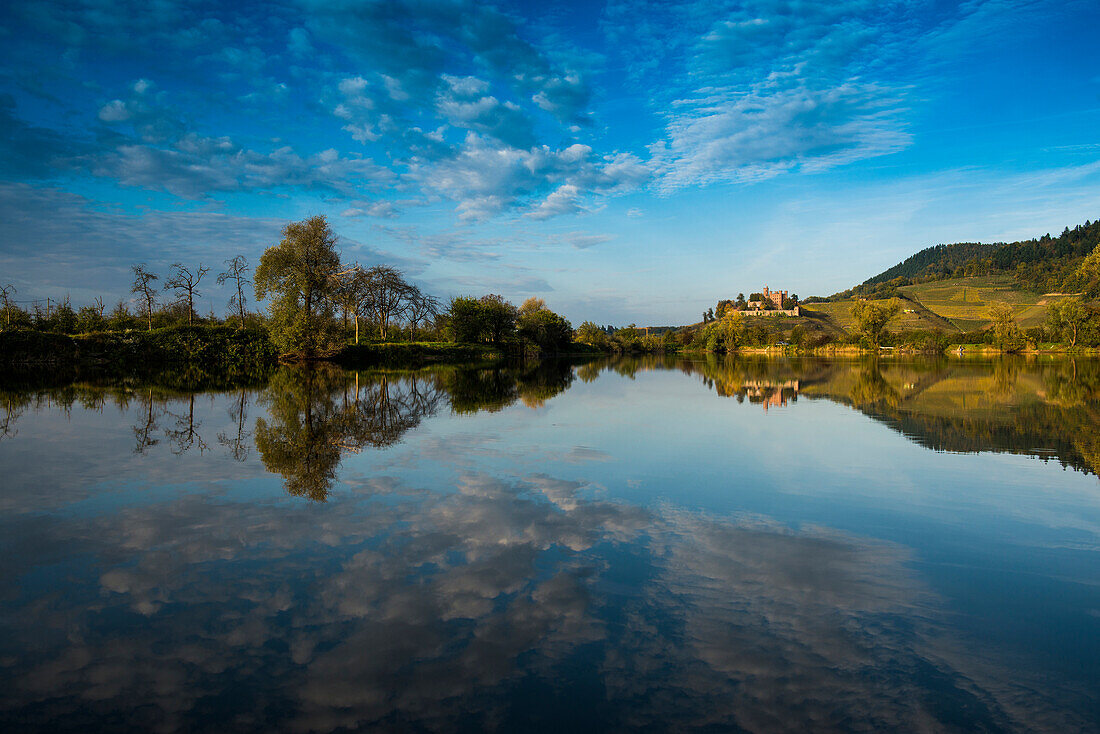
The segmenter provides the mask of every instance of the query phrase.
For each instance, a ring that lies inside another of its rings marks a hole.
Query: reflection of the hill
[[[719,395],[762,404],[765,409],[804,398],[825,399],[850,406],[894,428],[913,441],[935,450],[966,452],[992,451],[1018,453],[1058,459],[1063,465],[1094,474],[1100,473],[1100,361],[1092,359],[1003,357],[981,360],[957,360],[944,358],[831,360],[822,358],[712,357],[696,360],[656,357],[622,360],[609,364],[586,366],[590,380],[604,368],[630,377],[639,371],[676,369],[699,377]]]

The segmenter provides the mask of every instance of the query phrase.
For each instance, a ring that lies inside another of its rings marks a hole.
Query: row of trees
[[[568,347],[573,340],[573,330],[569,321],[547,308],[545,302],[538,298],[529,298],[518,308],[498,295],[487,295],[480,298],[468,297],[453,298],[441,321],[444,330],[452,340],[462,343],[486,343],[499,346],[517,342],[529,348],[544,352],[559,351]]]
[[[13,285],[0,286],[4,328],[32,328],[43,331],[73,334],[113,330],[120,331],[135,328],[139,317],[147,329],[183,322],[193,326],[196,321],[218,321],[213,314],[207,319],[200,319],[195,309],[195,300],[201,296],[199,286],[210,269],[201,264],[194,270],[180,263],[173,263],[171,272],[160,287],[160,277],[142,264],[132,266],[131,292],[137,296],[139,313],[133,314],[126,303],[121,301],[108,313],[102,298],[96,298],[92,304],[74,311],[68,298],[46,303],[45,309],[38,302],[30,311],[20,308],[14,297],[18,293]],[[246,321],[244,286],[250,282],[246,276],[248,262],[242,255],[226,261],[226,270],[216,277],[219,284],[231,283],[235,289],[229,300],[229,309],[242,326]],[[165,291],[174,296],[166,301],[161,298]]]

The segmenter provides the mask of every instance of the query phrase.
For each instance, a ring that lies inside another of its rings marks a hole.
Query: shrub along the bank
[[[229,326],[182,325],[148,331],[100,332],[75,336],[19,329],[0,332],[0,366],[15,367],[69,365],[137,369],[160,366],[189,364],[197,367],[247,369],[274,363],[278,356],[266,329],[260,328],[237,328]]]

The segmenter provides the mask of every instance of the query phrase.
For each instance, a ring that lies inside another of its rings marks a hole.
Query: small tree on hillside
[[[152,315],[157,304],[156,299],[157,290],[153,287],[153,283],[158,280],[158,276],[146,270],[145,264],[131,266],[134,277],[131,288],[131,292],[137,294],[141,300],[143,311],[147,321],[148,330],[152,330]]]
[[[997,347],[1006,352],[1017,352],[1024,346],[1025,341],[1014,315],[1012,307],[1005,303],[993,303],[990,308],[992,323],[990,329],[994,339],[994,343]]]
[[[1068,335],[1071,345],[1075,347],[1081,327],[1085,325],[1090,315],[1089,311],[1082,299],[1074,297],[1061,302],[1051,304],[1048,308],[1048,319],[1052,329],[1056,334],[1064,338]]]
[[[877,348],[880,342],[882,333],[887,323],[899,313],[900,305],[895,298],[885,304],[878,304],[867,301],[856,301],[851,308],[851,314],[856,320],[856,325],[859,332],[866,336],[873,346]]]
[[[1097,245],[1091,253],[1084,258],[1078,267],[1075,276],[1079,283],[1082,290],[1090,297],[1100,296],[1100,245]]]

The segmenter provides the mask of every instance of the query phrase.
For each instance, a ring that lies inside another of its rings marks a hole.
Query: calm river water
[[[0,384],[0,726],[5,731],[741,731],[1100,731],[1100,361],[1019,359],[989,361],[627,360],[508,369],[377,372],[284,368],[258,384],[187,390],[180,379],[42,387]]]

